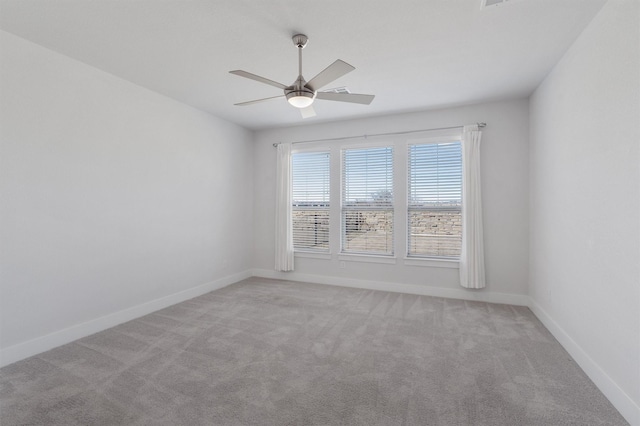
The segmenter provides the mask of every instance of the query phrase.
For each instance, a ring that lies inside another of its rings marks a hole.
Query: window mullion
[[[407,232],[407,219],[406,214],[403,214],[406,208],[408,199],[407,192],[407,143],[396,143],[394,154],[394,168],[395,172],[394,179],[394,208],[395,212],[394,217],[395,253],[407,254],[407,242],[406,238]]]

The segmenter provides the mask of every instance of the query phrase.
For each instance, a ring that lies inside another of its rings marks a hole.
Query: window
[[[461,249],[462,227],[461,219],[462,173],[461,143],[457,141],[446,143],[411,144],[408,150],[408,219],[407,228],[408,256],[454,258],[459,258]]]
[[[363,149],[344,149],[342,157],[342,232],[342,252],[349,253],[393,255],[393,147],[374,147]]]
[[[330,152],[302,152],[292,154],[292,212],[294,251],[329,252],[330,163]]]

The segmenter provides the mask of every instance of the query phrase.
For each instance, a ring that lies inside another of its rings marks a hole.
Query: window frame
[[[362,139],[331,140],[310,142],[292,147],[292,154],[304,152],[328,152],[330,157],[329,183],[330,193],[329,222],[329,252],[294,251],[294,257],[315,259],[316,260],[336,262],[335,267],[344,268],[351,262],[394,265],[399,264],[409,267],[447,268],[458,269],[460,259],[408,256],[409,233],[408,212],[410,195],[408,186],[409,170],[409,144],[442,143],[454,141],[463,141],[461,128],[434,131],[428,131],[410,134],[384,135]],[[393,158],[392,162],[393,168],[393,251],[392,255],[346,252],[342,252],[342,219],[343,151],[349,149],[364,149],[378,147],[391,147]]]
[[[412,207],[410,202],[411,190],[410,186],[411,172],[410,164],[411,160],[410,146],[417,145],[459,143],[462,157],[462,133],[451,133],[446,135],[412,139],[406,140],[406,173],[405,180],[406,184],[405,193],[405,202],[404,209],[406,218],[405,247],[405,259],[404,264],[418,266],[422,264],[426,266],[434,266],[434,262],[444,263],[436,266],[449,267],[448,265],[454,264],[456,268],[460,260],[460,255],[456,256],[447,256],[412,254],[410,250],[411,238],[411,232],[410,217],[411,211],[429,210],[429,209]],[[459,211],[461,216],[463,207],[462,200],[462,190],[464,171],[464,165],[461,157],[460,174],[460,208],[440,209],[443,211]]]
[[[311,154],[315,153],[320,154],[327,154],[328,158],[328,175],[329,181],[328,185],[329,197],[328,205],[316,209],[319,210],[326,210],[328,215],[327,248],[326,250],[316,250],[312,249],[296,248],[294,243],[294,256],[327,259],[331,259],[331,250],[332,202],[332,154],[331,146],[319,147],[308,148],[292,149],[291,156],[291,186],[292,198],[291,200],[292,216],[297,209],[293,206],[293,189],[294,185],[293,168],[293,157],[297,154]]]
[[[396,175],[397,171],[396,162],[396,142],[388,139],[379,141],[367,143],[349,143],[343,144],[338,147],[340,153],[339,198],[340,202],[339,209],[339,231],[340,235],[339,246],[340,259],[367,262],[389,263],[390,258],[396,259],[396,229],[395,225],[396,217],[396,184],[397,179]],[[352,150],[381,149],[388,148],[391,150],[391,185],[392,199],[389,207],[381,208],[372,208],[358,209],[345,207],[344,202],[345,176],[345,151]],[[359,211],[363,210],[372,211],[391,211],[391,253],[375,252],[347,251],[345,245],[346,230],[344,220],[344,212],[349,211]]]

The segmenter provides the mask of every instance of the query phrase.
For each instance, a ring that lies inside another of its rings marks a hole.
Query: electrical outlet
[[[341,261],[340,263],[340,267],[341,269],[345,269],[346,267],[346,263],[345,261]]]

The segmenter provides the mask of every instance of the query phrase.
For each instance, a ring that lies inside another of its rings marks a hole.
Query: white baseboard
[[[320,284],[376,290],[448,298],[457,299],[523,306],[528,306],[529,298],[525,295],[489,292],[482,290],[468,290],[463,288],[457,289],[427,286],[412,284],[386,282],[327,276],[321,275],[305,274],[294,272],[281,272],[264,269],[253,269],[253,276],[267,278],[299,281]]]
[[[79,324],[0,350],[0,367],[4,366],[98,332],[137,318],[167,307],[221,288],[250,277],[252,272],[248,270],[231,275],[182,291],[110,314]]]
[[[529,301],[529,307],[535,315],[559,342],[611,403],[632,426],[640,426],[640,406],[606,374],[606,373],[569,335],[536,301],[530,298]]]

